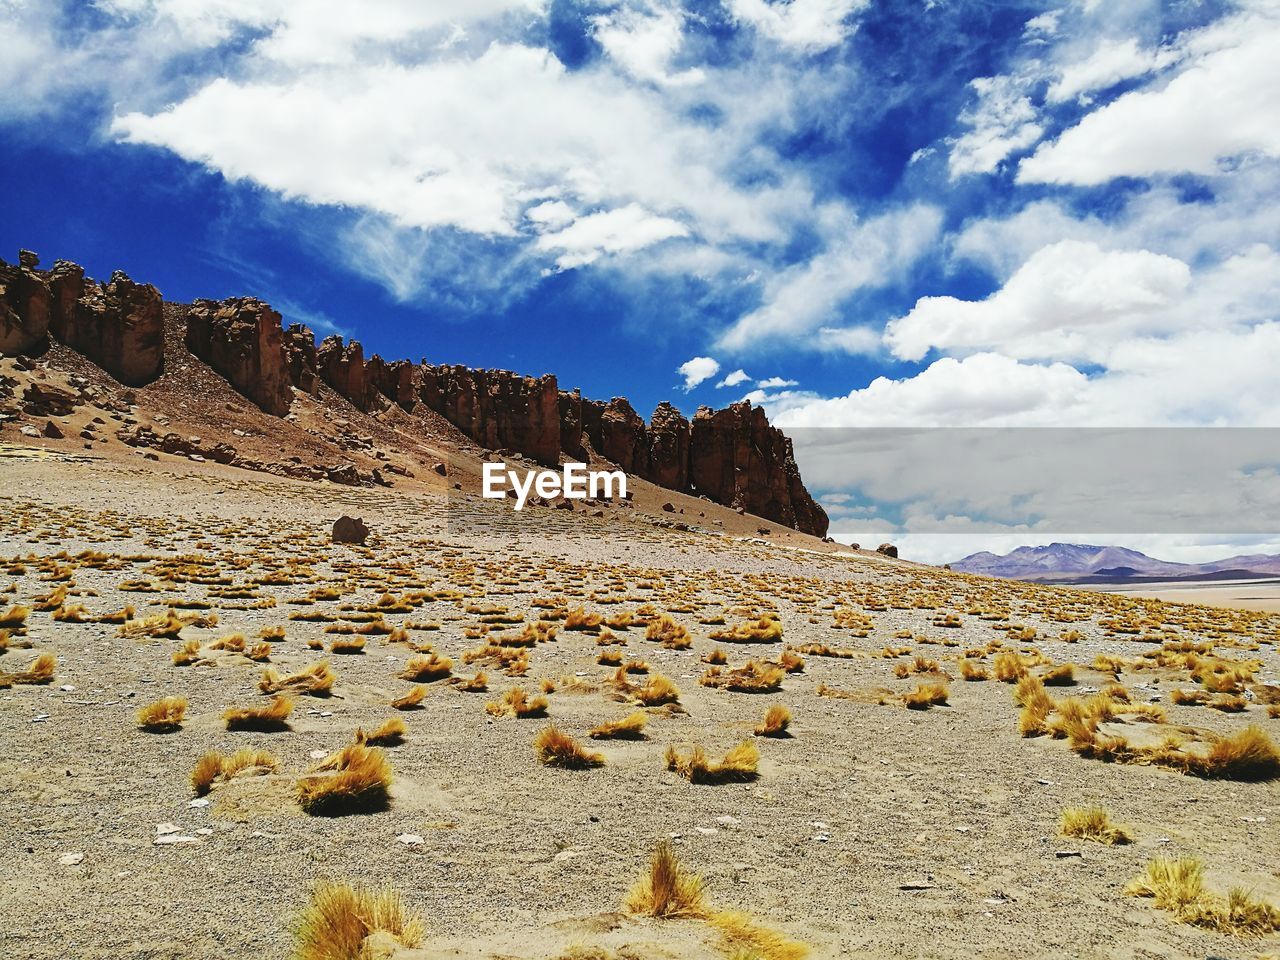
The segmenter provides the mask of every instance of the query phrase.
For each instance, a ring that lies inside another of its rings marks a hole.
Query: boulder
[[[890,558],[898,558],[898,548],[891,543],[886,542],[881,544],[876,548],[876,552]]]
[[[369,535],[369,529],[362,519],[343,515],[334,523],[332,531],[332,542],[339,543],[363,544]]]

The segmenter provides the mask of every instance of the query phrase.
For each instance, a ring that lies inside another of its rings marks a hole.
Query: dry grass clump
[[[396,946],[411,949],[420,946],[426,929],[420,917],[406,909],[399,893],[391,889],[375,890],[353,887],[344,883],[323,883],[318,885],[310,901],[296,922],[294,960],[359,960],[372,954],[365,942],[376,935],[381,947],[388,947],[387,938]]]
[[[487,675],[484,671],[480,671],[468,678],[457,677],[453,678],[456,688],[464,692],[485,692],[488,690]]]
[[[713,762],[708,759],[702,747],[696,745],[686,754],[681,754],[672,746],[668,746],[665,757],[667,768],[694,783],[705,784],[752,781],[758,778],[759,749],[749,739],[730,749],[719,762]]]
[[[278,770],[278,760],[268,752],[249,748],[242,748],[227,756],[216,751],[209,751],[201,757],[191,775],[191,782],[196,796],[204,796],[217,781],[226,781],[240,775],[264,775]]]
[[[1251,725],[1233,735],[1219,738],[1211,746],[1206,755],[1188,755],[1181,761],[1187,772],[1207,779],[1224,779],[1248,782],[1261,782],[1280,778],[1280,751],[1266,733],[1257,725]]]
[[[1148,862],[1144,873],[1130,882],[1125,889],[1126,895],[1150,898],[1158,908],[1170,911],[1179,922],[1238,936],[1261,936],[1280,930],[1280,909],[1255,899],[1242,888],[1232,888],[1225,899],[1210,892],[1205,886],[1203,864],[1195,858],[1170,859],[1158,857]]]
[[[389,800],[388,790],[392,780],[391,768],[384,751],[353,742],[318,765],[318,772],[301,777],[295,785],[297,799],[304,812],[316,816],[336,816],[367,812],[385,808]]]
[[[249,659],[256,662],[265,662],[269,661],[272,650],[271,644],[266,642],[257,642],[246,648],[244,652],[244,656]]]
[[[166,733],[176,731],[182,724],[188,704],[186,697],[168,696],[138,710],[136,716],[138,726],[147,732]]]
[[[851,659],[858,656],[858,651],[851,648],[838,648],[820,643],[807,643],[793,648],[799,653],[807,655],[832,658]]]
[[[331,643],[329,648],[331,653],[342,655],[358,655],[363,653],[367,642],[365,636],[345,636],[335,638]]]
[[[728,656],[726,651],[718,647],[705,654],[701,659],[702,662],[712,665],[725,665],[728,661]]]
[[[1204,690],[1194,690],[1174,689],[1170,694],[1170,699],[1174,704],[1192,706],[1198,706],[1208,704],[1213,697]]]
[[[266,668],[258,685],[262,692],[272,694],[284,692],[317,696],[329,696],[337,676],[326,661],[319,661],[292,675],[282,676],[272,668]]]
[[[454,661],[433,651],[427,654],[421,654],[410,657],[399,676],[402,679],[420,683],[442,679],[450,675]]]
[[[959,661],[959,670],[962,679],[966,681],[984,681],[990,679],[990,674],[984,665],[970,658],[964,658]]]
[[[567,612],[564,622],[564,629],[574,631],[597,631],[603,622],[603,617],[597,613],[587,613],[583,607],[578,607]]]
[[[163,639],[176,639],[182,629],[188,626],[207,628],[217,626],[218,616],[214,614],[205,615],[191,614],[179,615],[174,609],[170,609],[164,614],[160,614],[140,620],[128,620],[118,628],[117,634],[121,637],[136,639],[156,638]]]
[[[132,604],[125,606],[119,611],[103,614],[98,617],[96,622],[121,625],[136,616],[136,609]]]
[[[637,701],[646,706],[659,706],[665,704],[678,702],[680,694],[679,690],[670,679],[659,673],[655,673],[648,677],[644,685],[634,689],[633,694]]]
[[[1089,808],[1068,808],[1063,810],[1060,830],[1063,836],[1085,839],[1108,845],[1121,845],[1131,843],[1133,838],[1126,829],[1113,823],[1105,809],[1098,807]]]
[[[1236,694],[1219,694],[1210,702],[1206,705],[1212,709],[1231,713],[1242,712],[1246,710],[1248,702],[1243,696]]]
[[[780,641],[783,636],[783,626],[779,620],[766,616],[754,621],[711,633],[710,639],[738,643],[770,643]]]
[[[648,872],[634,885],[626,900],[626,907],[629,912],[660,919],[700,919],[708,916],[705,894],[706,884],[700,876],[688,872],[681,867],[670,842],[662,841],[652,855]]]
[[[761,724],[755,728],[754,735],[778,738],[790,736],[787,731],[792,718],[791,711],[784,704],[774,704],[767,711]]]
[[[0,628],[9,629],[22,628],[31,612],[31,607],[20,605],[10,605],[0,616]]]
[[[748,661],[741,667],[726,672],[719,667],[710,667],[698,682],[704,686],[748,693],[770,693],[780,689],[786,672],[780,667],[752,659]]]
[[[805,960],[810,954],[810,949],[806,944],[788,939],[782,934],[762,924],[746,913],[726,911],[715,913],[708,922],[719,931],[723,939],[724,952],[733,958],[747,958],[751,960]]]
[[[390,705],[397,710],[410,710],[419,709],[427,691],[427,687],[420,685],[415,685],[405,694],[392,700]]]
[[[597,663],[601,665],[612,666],[617,666],[622,664],[624,658],[621,650],[614,648],[608,648],[601,651],[597,658]]]
[[[645,639],[649,641],[659,642],[664,649],[688,649],[693,643],[687,629],[668,615],[663,614],[659,619],[650,622],[646,628]]]
[[[51,619],[60,622],[84,622],[90,619],[91,615],[87,608],[82,604],[64,604],[63,604],[51,612]]]
[[[996,679],[1001,682],[1012,683],[1022,678],[1027,672],[1027,663],[1018,653],[1010,651],[1004,651],[996,654],[993,660],[993,668]]]
[[[1019,719],[1019,731],[1023,737],[1039,736],[1049,732],[1048,719],[1055,706],[1055,702],[1046,692],[1042,680],[1028,673],[1019,680],[1013,698],[1022,708]]]
[[[894,673],[899,678],[905,678],[914,674],[937,674],[942,672],[939,662],[921,655],[916,655],[913,661],[909,663],[901,663],[896,666]]]
[[[57,666],[57,660],[53,654],[46,653],[40,655],[24,670],[13,673],[0,672],[0,687],[7,687],[15,685],[42,685],[51,682],[54,678]]]
[[[619,739],[638,740],[644,738],[644,730],[647,720],[647,715],[642,711],[636,711],[618,720],[607,721],[595,727],[589,731],[589,736],[594,739]]]
[[[946,683],[920,683],[915,690],[904,694],[902,698],[905,705],[908,709],[919,710],[927,710],[936,705],[945,705],[948,701],[949,692]]]
[[[276,695],[268,705],[259,707],[229,708],[222,715],[228,731],[280,732],[289,730],[288,718],[293,710],[293,699],[285,695]]]
[[[520,718],[541,717],[546,715],[549,703],[545,696],[530,697],[522,688],[512,688],[505,693],[501,700],[488,702],[485,708],[487,713],[494,717],[513,716]]]
[[[183,642],[182,647],[173,652],[171,659],[174,666],[186,666],[194,664],[201,660],[201,643],[197,640]]]
[[[217,639],[209,645],[211,650],[223,650],[234,653],[243,653],[246,647],[247,639],[242,633],[234,633],[225,637]]]
[[[264,627],[259,634],[259,638],[266,641],[280,642],[284,640],[286,634],[284,625],[275,625]]]
[[[1040,680],[1046,686],[1072,686],[1076,683],[1073,664],[1067,663],[1052,668],[1041,675]]]
[[[580,742],[551,723],[541,731],[535,739],[534,746],[540,761],[544,765],[570,769],[585,769],[603,766],[606,760],[602,754],[585,749]]]
[[[391,717],[371,733],[366,734],[362,728],[357,728],[354,737],[354,742],[362,745],[384,747],[395,746],[403,743],[407,731],[407,727],[404,721],[398,717]]]

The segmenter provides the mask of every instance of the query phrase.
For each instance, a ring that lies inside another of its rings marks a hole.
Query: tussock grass
[[[706,884],[701,877],[687,871],[681,866],[670,842],[662,841],[652,855],[647,873],[633,886],[626,900],[626,908],[630,913],[661,919],[704,919],[709,914],[705,899]]]
[[[226,781],[241,775],[264,775],[278,770],[278,761],[273,755],[265,751],[248,748],[243,748],[227,755],[214,751],[206,752],[196,764],[191,776],[191,782],[196,796],[204,796],[219,781]]]
[[[984,665],[970,658],[964,658],[959,661],[959,672],[963,680],[972,682],[989,680],[990,674]]]
[[[268,705],[256,707],[229,708],[222,715],[228,731],[280,732],[289,730],[288,719],[294,707],[293,699],[285,695],[276,695]]]
[[[331,641],[329,649],[331,653],[341,655],[356,655],[363,654],[367,641],[364,636],[349,636],[345,637],[337,637]]]
[[[208,646],[212,650],[223,650],[234,653],[243,653],[246,648],[247,638],[241,633],[234,633],[227,636],[217,639]]]
[[[725,665],[728,661],[728,656],[726,651],[718,647],[709,652],[701,658],[702,662],[712,665]]]
[[[687,629],[668,615],[663,614],[660,618],[649,623],[646,629],[645,639],[654,642],[659,642],[664,649],[687,649],[691,647],[692,641]]]
[[[902,699],[907,709],[920,710],[928,710],[934,706],[947,704],[949,693],[947,685],[943,683],[922,683],[917,685],[916,689],[903,695]]]
[[[369,812],[385,808],[389,801],[389,788],[392,781],[392,770],[383,750],[352,743],[320,764],[317,772],[301,777],[295,785],[297,799],[304,812],[314,816],[337,816]]]
[[[665,758],[667,768],[693,783],[706,784],[753,781],[758,778],[759,749],[748,739],[729,750],[720,762],[713,762],[708,759],[702,747],[696,746],[683,755],[672,746],[667,747]]]
[[[217,625],[219,617],[215,614],[189,614],[179,615],[174,609],[170,609],[164,614],[160,614],[140,620],[128,620],[118,628],[117,635],[124,638],[137,639],[177,639],[182,629],[189,626],[201,628],[209,628]]]
[[[389,939],[395,946],[412,949],[421,945],[426,927],[420,917],[406,908],[399,893],[389,888],[377,890],[353,887],[345,883],[325,882],[317,886],[309,903],[299,916],[294,930],[295,942],[293,960],[360,960],[374,955],[372,949],[365,949],[371,937],[387,948]]]
[[[601,651],[597,658],[597,663],[601,665],[610,666],[617,666],[622,664],[623,660],[623,655],[620,649],[614,648],[608,648]]]
[[[714,640],[737,643],[770,643],[780,641],[783,636],[783,626],[781,622],[766,616],[754,621],[711,633],[710,638]]]
[[[1072,686],[1076,683],[1073,664],[1067,663],[1052,668],[1041,675],[1040,680],[1046,686]]]
[[[399,676],[402,679],[420,683],[438,680],[450,676],[454,661],[433,651],[428,654],[421,654],[410,657]]]
[[[568,611],[564,621],[564,629],[574,631],[597,631],[603,622],[603,616],[594,612],[588,614],[582,606]]]
[[[392,700],[390,705],[397,710],[409,710],[420,709],[427,690],[426,686],[416,685],[403,695]]]
[[[754,735],[761,736],[779,738],[790,736],[788,728],[793,716],[789,708],[781,704],[774,704],[766,712],[761,724],[755,728]]]
[[[1131,843],[1133,838],[1128,830],[1112,822],[1106,810],[1100,807],[1068,808],[1063,809],[1060,830],[1063,836],[1085,839],[1107,845],[1121,845]]]
[[[755,660],[750,660],[741,667],[731,670],[725,671],[718,667],[710,667],[698,682],[704,686],[748,693],[766,693],[775,692],[780,689],[786,672],[780,667]]]
[[[1233,735],[1222,737],[1211,744],[1208,754],[1188,756],[1183,762],[1188,773],[1207,779],[1224,779],[1248,782],[1261,782],[1280,778],[1280,751],[1268,735],[1258,725],[1251,725]]]
[[[1015,690],[1014,699],[1022,708],[1019,719],[1019,732],[1024,737],[1040,736],[1049,732],[1048,717],[1055,707],[1055,702],[1046,692],[1042,680],[1028,673],[1019,680]]]
[[[648,677],[646,683],[633,691],[633,695],[638,702],[646,706],[659,706],[665,704],[678,702],[680,694],[679,690],[670,679],[659,673],[655,673]]]
[[[604,756],[597,752],[587,750],[580,742],[551,723],[539,733],[534,742],[534,746],[540,762],[545,765],[569,769],[585,769],[603,766],[605,762]]]
[[[993,660],[993,668],[996,679],[1001,682],[1012,683],[1021,679],[1027,672],[1027,663],[1018,653],[1010,651],[1004,651],[996,654]]]
[[[147,732],[166,733],[178,730],[184,720],[188,702],[186,698],[175,696],[168,696],[141,708],[136,713],[137,725]]]
[[[257,686],[262,692],[272,694],[284,692],[317,696],[329,696],[337,676],[326,661],[319,661],[292,675],[282,676],[272,668],[266,668]]]
[[[642,711],[636,711],[623,718],[605,722],[595,727],[589,731],[589,736],[593,739],[619,739],[638,740],[644,738],[644,730],[647,720],[647,715]]]
[[[520,718],[544,717],[550,703],[545,696],[530,697],[522,688],[512,688],[506,692],[500,700],[487,703],[485,709],[493,717],[512,716]]]
[[[727,911],[714,913],[709,919],[710,924],[718,930],[722,937],[724,952],[733,958],[749,958],[753,960],[805,960],[810,954],[810,949],[806,944],[791,940],[782,934],[764,925],[746,913]]]
[[[57,667],[57,661],[55,655],[48,653],[39,655],[26,669],[12,673],[0,672],[0,687],[7,687],[15,685],[42,685],[50,683],[54,678]]]
[[[897,677],[901,679],[916,674],[937,674],[942,673],[941,667],[937,661],[917,654],[911,663],[901,663],[896,666],[894,672]]]
[[[0,628],[11,629],[22,628],[31,612],[31,607],[22,605],[10,605],[0,616]]]
[[[371,733],[366,734],[362,728],[357,728],[354,738],[355,743],[371,746],[386,747],[395,746],[403,743],[407,732],[407,727],[404,721],[398,717],[391,717]]]
[[[171,658],[174,666],[186,666],[194,664],[201,660],[201,643],[197,640],[183,642],[182,647],[174,651]]]

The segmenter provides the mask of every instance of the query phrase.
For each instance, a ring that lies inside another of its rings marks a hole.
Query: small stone
[[[1055,855],[1058,859],[1073,858],[1082,858],[1082,853],[1078,850],[1055,850]]]
[[[407,846],[419,846],[424,843],[424,839],[421,835],[405,833],[397,836],[395,840]]]
[[[728,815],[723,815],[716,818],[716,822],[722,826],[738,826],[741,822],[738,818]]]
[[[312,759],[322,759],[328,756],[328,752],[324,750],[314,750],[309,753],[309,757]]]
[[[152,844],[157,845],[177,845],[198,842],[196,838],[175,833],[171,833],[156,837]]]
[[[157,835],[162,835],[179,833],[181,828],[177,825],[170,822],[165,822],[156,825],[156,831]]]
[[[553,858],[554,862],[564,862],[575,858],[581,855],[580,852],[571,848],[566,849],[558,852]]]
[[[59,859],[59,864],[65,866],[75,866],[80,864],[85,858],[85,854],[80,852],[63,854]]]
[[[188,806],[192,808],[203,808],[210,805],[210,800],[207,798],[196,798],[189,802]]]
[[[707,827],[695,827],[696,832],[703,836],[713,836],[719,833],[718,829]]]

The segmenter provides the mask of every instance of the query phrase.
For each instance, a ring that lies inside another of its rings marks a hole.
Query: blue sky
[[[1280,3],[903,0],[638,0],[570,3],[559,0],[365,0],[357,17],[339,0],[0,0],[0,255],[12,260],[19,246],[81,261],[98,277],[122,267],[175,299],[255,293],[318,331],[356,335],[372,353],[554,374],[593,397],[628,396],[646,416],[661,399],[688,411],[751,396],[784,426],[1058,426],[1275,425],[1280,358]]]

